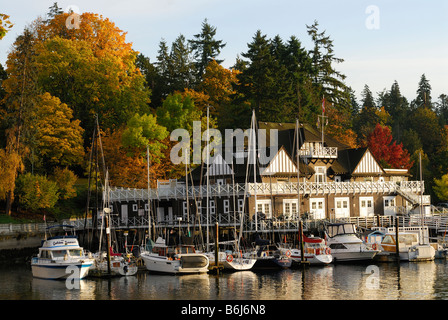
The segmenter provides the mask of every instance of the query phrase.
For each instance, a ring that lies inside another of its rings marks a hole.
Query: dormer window
[[[326,167],[315,167],[315,182],[320,183],[325,183],[326,181]]]

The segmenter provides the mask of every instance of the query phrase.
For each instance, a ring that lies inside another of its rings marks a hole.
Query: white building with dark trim
[[[259,129],[278,129],[278,148],[267,164],[256,166],[255,180],[253,168],[247,166],[248,150],[239,150],[233,153],[233,163],[220,154],[216,155],[210,165],[202,164],[190,172],[187,183],[184,178],[178,180],[158,181],[156,189],[129,189],[117,188],[110,191],[111,210],[117,214],[115,224],[125,227],[148,226],[149,219],[148,210],[151,214],[151,222],[160,226],[173,227],[181,226],[195,228],[200,225],[203,229],[218,222],[220,226],[239,227],[242,217],[245,231],[297,230],[298,218],[314,220],[336,220],[351,217],[393,216],[407,213],[420,204],[430,204],[429,196],[422,196],[425,183],[412,178],[406,169],[383,168],[367,148],[351,149],[328,136],[324,137],[315,129],[307,125],[301,125],[298,135],[295,129],[295,124],[285,124],[258,122]],[[297,135],[299,142],[299,148],[294,147]],[[258,212],[256,220],[254,212]]]

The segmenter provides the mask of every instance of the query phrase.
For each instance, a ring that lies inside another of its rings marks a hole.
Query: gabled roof
[[[330,168],[333,173],[338,175],[341,174],[348,174],[356,176],[385,174],[385,172],[381,166],[371,153],[367,147],[362,148],[358,148],[341,150],[338,151],[338,159],[334,162]]]
[[[266,129],[266,143],[269,147],[270,141],[270,130],[274,129],[278,130],[278,147],[284,146],[287,152],[294,158],[296,154],[295,146],[296,136],[296,123],[283,123],[263,122],[259,122],[258,125],[259,129]],[[305,142],[322,142],[322,134],[314,127],[308,124],[299,124],[300,128],[299,137],[299,147]],[[336,147],[340,150],[349,148],[350,147],[336,140],[329,135],[324,135],[324,145],[330,147]]]

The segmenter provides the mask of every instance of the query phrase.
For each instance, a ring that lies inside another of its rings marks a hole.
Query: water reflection
[[[448,299],[448,282],[447,261],[440,261],[415,263],[407,262],[378,264],[373,266],[352,264],[335,264],[319,267],[308,267],[304,269],[275,271],[271,272],[256,272],[250,271],[222,274],[218,276],[205,274],[175,276],[151,274],[144,272],[135,276],[110,279],[86,279],[79,281],[79,289],[68,290],[65,281],[42,280],[33,278],[29,269],[24,267],[4,268],[0,267],[0,299],[17,300],[23,299],[34,300],[155,300],[322,300],[415,300]]]

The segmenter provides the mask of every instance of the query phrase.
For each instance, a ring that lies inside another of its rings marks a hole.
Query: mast
[[[148,201],[148,238],[151,239],[151,211],[150,192],[150,170],[149,166],[150,166],[149,146],[147,146],[147,183]]]
[[[209,183],[209,175],[210,171],[209,156],[209,138],[210,140],[209,133],[209,106],[207,106],[207,159],[206,163],[207,167],[206,176],[206,223],[207,226],[206,231],[206,243],[207,241],[206,247],[208,253],[209,251],[209,239],[210,241],[209,234]]]
[[[250,132],[251,136],[252,134],[252,139],[251,141],[253,145],[252,151],[253,161],[253,166],[254,186],[254,192],[255,220],[255,231],[258,231],[258,225],[257,198],[257,192],[256,177],[257,179],[256,172],[256,147],[255,126],[255,110],[253,110],[252,121],[252,129]]]
[[[424,228],[423,211],[423,186],[422,165],[421,152],[420,150],[419,155],[420,181],[420,212],[421,228],[420,226],[421,231],[420,240],[420,244],[424,244],[423,235],[424,237],[423,226]]]

